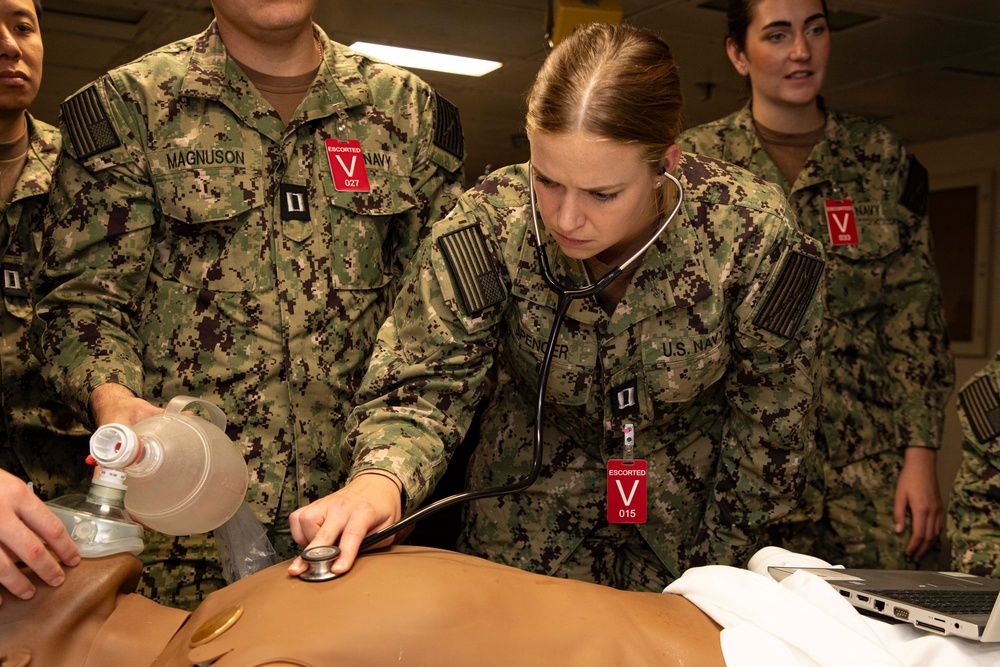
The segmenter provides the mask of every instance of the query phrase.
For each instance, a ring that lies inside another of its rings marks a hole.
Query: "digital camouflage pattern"
[[[620,540],[606,525],[606,462],[622,455],[623,423],[636,425],[636,457],[648,460],[649,522],[626,530],[632,554],[646,551],[662,586],[692,565],[743,562],[760,544],[763,526],[789,512],[803,488],[802,463],[812,452],[815,363],[821,320],[822,249],[794,228],[780,190],[722,162],[685,155],[677,172],[685,190],[682,210],[645,256],[611,317],[592,299],[572,301],[558,339],[547,388],[544,454],[539,478],[528,492],[468,504],[463,549],[531,571],[559,575],[572,560],[572,575],[613,584],[596,565],[589,577],[575,552]],[[480,400],[488,401],[482,414],[481,439],[470,464],[469,488],[480,489],[508,484],[527,475],[531,464],[539,367],[554,318],[557,297],[540,276],[532,227],[526,164],[500,170],[463,196],[450,217],[436,225],[411,266],[391,315],[383,326],[348,429],[355,454],[354,473],[373,467],[391,470],[401,478],[412,508],[428,495],[467,429]],[[455,234],[482,239],[486,254],[480,284],[490,289],[489,271],[498,272],[481,314],[471,316],[468,301],[441,250]],[[543,240],[557,279],[572,285],[588,281],[583,263],[564,257],[551,237]],[[632,565],[627,585],[648,587],[643,568]],[[804,263],[804,283],[791,279],[785,270]],[[495,393],[484,397],[487,374],[495,375]],[[787,316],[780,327],[774,313]]]
[[[2,261],[2,300],[0,304],[0,440],[0,467],[32,483],[37,493],[45,500],[87,489],[91,470],[85,463],[89,448],[87,431],[49,391],[42,377],[41,366],[31,350],[29,332],[33,317],[31,288],[36,276],[41,249],[44,214],[61,145],[58,129],[28,116],[29,147],[27,157],[10,202],[0,202],[0,257]]]
[[[462,189],[464,148],[455,109],[414,75],[348,50],[315,28],[324,53],[317,77],[287,127],[228,55],[214,23],[203,33],[167,46],[110,72],[62,105],[66,152],[52,200],[53,219],[46,259],[47,280],[39,306],[48,373],[81,418],[87,418],[90,390],[105,382],[117,382],[158,406],[183,393],[216,402],[229,418],[227,433],[244,453],[252,474],[247,500],[267,526],[280,558],[295,555],[287,523],[288,512],[337,490],[347,474],[341,444],[344,424],[381,321],[386,317],[400,274],[434,221],[450,211]],[[219,582],[217,569],[205,565],[212,549],[204,536],[148,543],[146,563],[166,561],[165,570],[146,571],[160,599],[189,606]],[[337,191],[325,140],[359,140],[370,192]],[[193,594],[166,598],[180,581]]]
[[[891,507],[905,446],[939,447],[946,401],[954,384],[954,369],[948,341],[926,207],[928,193],[926,172],[887,128],[857,116],[828,112],[825,134],[815,147],[794,183],[789,184],[759,142],[749,106],[729,116],[684,132],[678,142],[687,150],[732,162],[783,188],[801,230],[821,242],[827,252],[824,336],[822,346],[824,376],[818,412],[818,446],[831,470],[816,475],[807,518],[786,532],[811,543],[827,542],[831,535],[838,536],[830,551],[808,552],[830,561],[856,567],[894,567],[878,559],[879,554],[895,550],[901,566],[907,536],[894,534],[892,512],[881,513],[873,525],[858,515],[843,525],[822,503],[857,503],[862,495],[867,506]],[[833,245],[824,207],[827,200],[852,200],[859,240],[856,245]],[[870,469],[847,485],[838,470],[858,461],[870,461]],[[864,542],[868,548],[847,554],[847,545]],[[803,542],[791,542],[788,547],[801,551]]]
[[[1000,350],[993,360],[971,378],[959,392],[958,414],[963,433],[963,459],[957,474],[949,508],[948,534],[952,544],[952,569],[979,575],[1000,578]]]

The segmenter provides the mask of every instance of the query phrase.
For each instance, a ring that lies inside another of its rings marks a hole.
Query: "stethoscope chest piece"
[[[312,582],[326,581],[339,576],[331,571],[332,564],[341,552],[338,546],[317,546],[305,550],[301,556],[309,569],[298,575],[300,579]]]

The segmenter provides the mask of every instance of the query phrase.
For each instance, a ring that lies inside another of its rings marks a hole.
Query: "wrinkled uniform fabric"
[[[647,543],[668,580],[695,563],[741,563],[758,545],[763,525],[787,514],[803,489],[802,460],[810,454],[816,354],[821,321],[821,286],[804,289],[794,298],[779,296],[779,273],[796,259],[811,264],[819,281],[822,273],[822,249],[794,228],[779,189],[719,161],[685,155],[678,170],[685,199],[677,218],[647,252],[611,317],[592,298],[572,301],[559,336],[547,387],[543,458],[539,477],[529,491],[469,504],[462,549],[502,563],[545,574],[560,574],[560,566],[594,531],[605,532],[607,461],[622,456],[623,423],[635,423],[635,457],[648,460],[648,522],[626,528]],[[539,367],[554,318],[557,297],[540,276],[532,227],[526,164],[502,169],[463,196],[450,217],[436,225],[409,269],[391,315],[383,327],[348,428],[355,455],[354,472],[369,468],[392,469],[402,480],[412,508],[429,493],[461,440],[484,393],[484,378],[495,373],[495,389],[482,414],[481,441],[471,460],[468,486],[475,489],[505,485],[525,476],[531,465]],[[505,300],[471,316],[441,250],[444,236],[480,234]],[[569,285],[588,282],[583,263],[563,257],[555,241],[541,232],[556,278]],[[790,328],[782,336],[759,326],[766,304],[798,307]],[[619,395],[634,397],[627,413],[615,414]]]
[[[456,113],[415,75],[347,50],[314,27],[324,55],[316,78],[287,127],[228,55],[214,23],[202,34],[167,46],[111,72],[64,103],[64,129],[70,138],[53,197],[53,221],[40,310],[48,374],[83,419],[93,387],[114,381],[159,406],[175,395],[191,395],[217,403],[229,418],[227,432],[243,452],[252,473],[247,500],[270,529],[279,557],[295,555],[286,520],[292,510],[335,491],[347,472],[339,442],[379,326],[387,314],[398,279],[432,221],[449,212],[461,190],[463,147]],[[145,561],[169,559],[168,569],[187,584],[214,575],[200,571],[212,550],[201,536],[148,547]],[[372,188],[367,193],[336,190],[325,140],[358,139],[363,154],[344,155],[347,165],[365,169]],[[178,582],[154,586],[160,598]]]
[[[759,142],[749,106],[729,116],[684,132],[678,142],[687,150],[732,162],[783,188],[800,229],[822,243],[827,253],[825,317],[822,350],[823,381],[818,412],[818,448],[826,457],[823,471],[814,473],[806,515],[773,536],[791,549],[855,567],[905,567],[904,550],[909,534],[895,535],[891,510],[905,446],[938,448],[941,439],[944,406],[954,384],[954,368],[948,342],[926,208],[926,173],[888,128],[856,116],[827,112],[825,135],[814,148],[794,184],[788,184]],[[850,199],[853,203],[859,242],[855,245],[833,245],[823,203],[829,199]]]
[[[957,570],[984,576],[1000,577],[1000,351],[995,358],[970,379],[959,392],[958,414],[963,433],[963,458],[956,477],[949,508],[949,536],[952,548],[952,567]]]
[[[33,317],[31,290],[36,277],[42,242],[44,210],[48,200],[61,143],[58,129],[28,116],[29,144],[27,158],[9,203],[0,203],[0,257],[2,261],[2,300],[0,304],[0,417],[0,467],[32,483],[36,491],[45,500],[85,489],[90,475],[85,459],[89,452],[87,431],[57,399],[45,384],[39,362],[32,352],[29,333]]]

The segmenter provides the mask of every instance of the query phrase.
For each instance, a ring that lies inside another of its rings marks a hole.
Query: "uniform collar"
[[[794,184],[786,184],[786,194],[828,182],[834,185],[859,179],[861,175],[850,166],[854,161],[846,159],[850,143],[847,130],[836,113],[826,111],[826,124],[823,136],[815,146]],[[784,183],[784,177],[761,145],[752,116],[752,100],[735,114],[731,124],[753,139],[747,142],[732,142],[725,147],[722,159],[743,166],[758,176],[772,183]]]
[[[270,108],[228,53],[219,34],[217,23],[213,21],[207,29],[195,39],[187,71],[179,95],[216,100],[229,108],[246,123],[276,140],[286,131],[280,120],[268,113]],[[320,27],[313,23],[313,29],[323,49],[323,56],[317,76],[307,95],[300,115],[293,122],[305,122],[329,116],[360,105],[370,104],[372,98],[366,77],[360,72],[353,52],[330,40]]]
[[[60,147],[60,137],[58,129],[34,119],[30,114],[26,113],[29,141],[27,160],[18,178],[12,198],[12,203],[25,198],[46,194],[51,190],[53,173],[58,159]]]

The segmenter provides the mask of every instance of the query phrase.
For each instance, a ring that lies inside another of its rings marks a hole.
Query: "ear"
[[[731,38],[727,38],[726,43],[726,48],[727,54],[736,71],[742,76],[747,76],[749,72],[749,63],[744,52],[740,50],[738,46]]]
[[[681,157],[681,149],[679,145],[675,143],[668,147],[664,153],[661,162],[661,167],[660,174],[668,173],[673,174]]]

